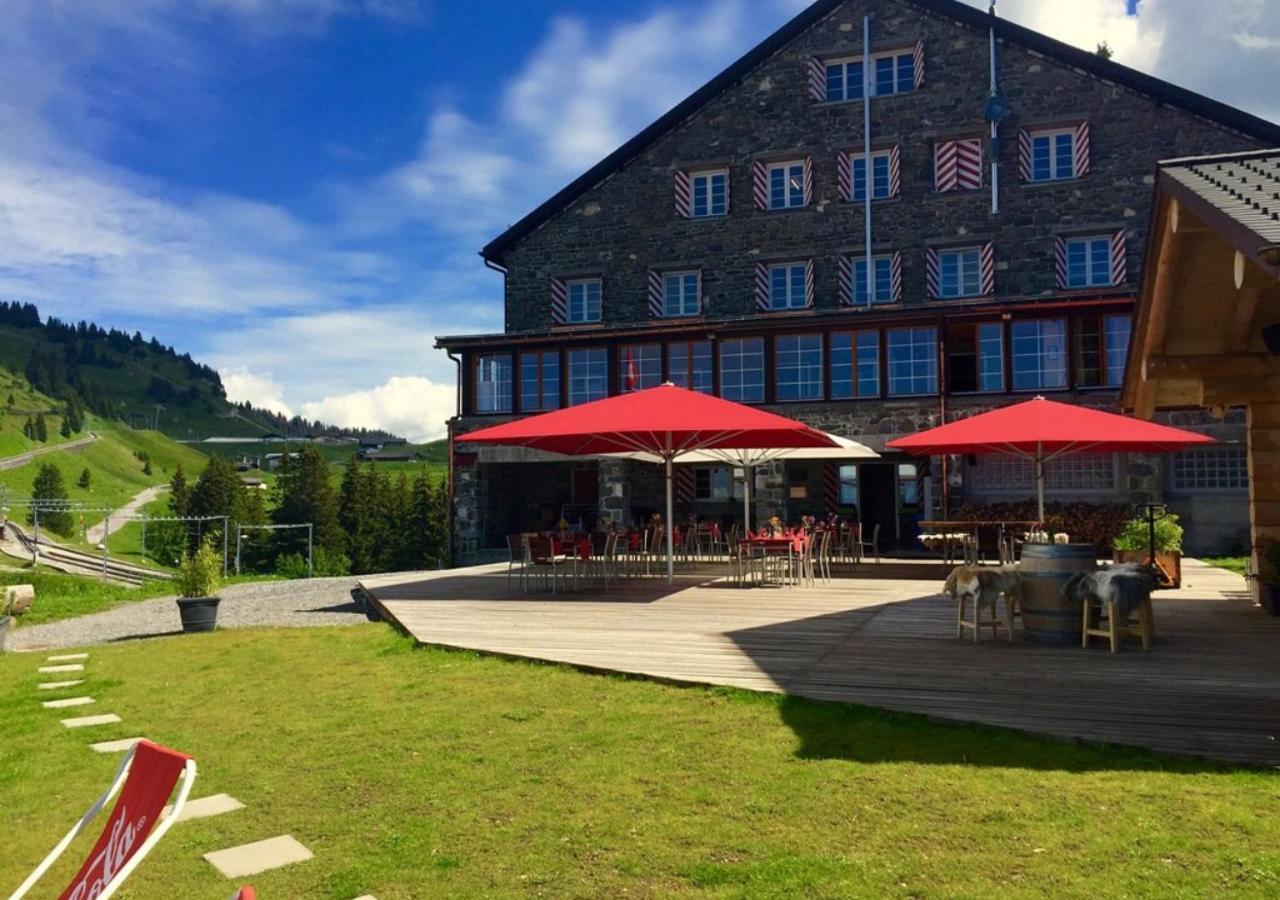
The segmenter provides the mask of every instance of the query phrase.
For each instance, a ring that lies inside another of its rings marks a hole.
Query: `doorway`
[[[864,540],[870,541],[876,525],[880,526],[881,548],[896,544],[898,537],[897,507],[898,495],[895,464],[861,464],[858,472],[861,493],[860,518]]]

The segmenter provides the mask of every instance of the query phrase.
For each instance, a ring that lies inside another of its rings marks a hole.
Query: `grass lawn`
[[[1248,557],[1219,557],[1217,558],[1204,558],[1202,561],[1208,565],[1226,569],[1242,576],[1246,575],[1250,561]]]
[[[225,897],[232,889],[200,856],[204,852],[290,832],[315,853],[314,860],[250,878],[262,896],[348,899],[368,891],[381,898],[479,896],[605,897],[687,895],[726,897],[970,896],[1274,896],[1280,889],[1280,776],[1160,758],[1134,751],[1063,744],[991,729],[937,726],[919,718],[731,690],[684,688],[416,647],[383,625],[346,628],[223,632],[93,649],[81,692],[98,698],[94,711],[122,715],[122,724],[70,732],[37,703],[38,655],[0,655],[0,804],[11,827],[0,860],[0,887],[16,885],[105,785],[117,759],[91,753],[87,742],[143,734],[195,754],[201,770],[193,797],[224,791],[246,803],[246,810],[176,826],[134,876],[124,897]],[[77,841],[48,884],[60,889],[91,843]]]

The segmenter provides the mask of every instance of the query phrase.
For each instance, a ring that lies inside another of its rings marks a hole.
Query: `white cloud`
[[[396,376],[376,388],[325,397],[321,400],[304,404],[301,411],[303,416],[345,427],[379,428],[404,436],[416,443],[438,439],[446,434],[445,423],[455,412],[455,389],[451,383],[436,383],[427,378]]]
[[[1091,51],[1105,41],[1115,53],[1117,60],[1131,67],[1147,70],[1153,61],[1160,42],[1159,34],[1149,27],[1145,19],[1127,15],[1125,0],[1072,0],[1068,2],[1045,2],[1041,0],[1002,0],[998,4],[998,15],[1077,47]],[[986,0],[965,0],[971,5],[986,9],[989,4]]]
[[[283,401],[283,387],[271,377],[257,374],[245,369],[239,369],[221,373],[222,380],[229,400],[239,403],[247,402],[257,407],[287,416],[293,416],[291,408]]]

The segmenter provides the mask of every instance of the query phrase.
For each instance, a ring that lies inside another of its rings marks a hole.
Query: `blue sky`
[[[456,3],[410,0],[6,0],[0,14],[0,296],[36,301],[46,313],[145,331],[218,366],[234,397],[340,422],[388,427],[419,437],[435,436],[452,407],[452,363],[430,348],[436,334],[501,329],[501,282],[475,255],[482,244],[804,7],[804,0],[687,0],[681,3],[556,0]],[[1135,17],[1124,0],[1001,0],[1001,14],[1085,47],[1107,39],[1122,61],[1275,119],[1280,103],[1267,88],[1280,80],[1280,2],[1220,0],[1208,19],[1199,0],[1143,0]]]

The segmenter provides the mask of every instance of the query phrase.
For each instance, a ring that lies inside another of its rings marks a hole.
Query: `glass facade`
[[[762,403],[765,398],[763,338],[746,338],[727,340],[720,343],[720,370],[721,396],[726,399],[744,403]]]
[[[779,336],[775,342],[776,378],[775,384],[776,398],[779,402],[814,401],[823,399],[823,340],[820,334]]]

